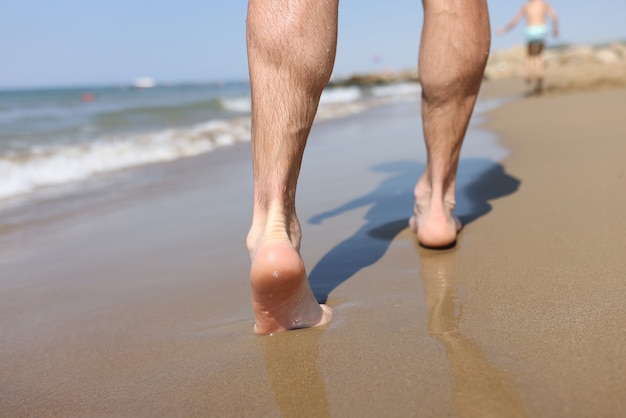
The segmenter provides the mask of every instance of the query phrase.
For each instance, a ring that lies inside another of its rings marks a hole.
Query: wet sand
[[[249,146],[244,144],[182,161],[145,167],[95,181],[60,200],[43,193],[36,200],[0,210],[0,415],[5,416],[493,416],[569,417],[576,416],[621,416],[626,408],[626,307],[625,209],[626,89],[551,94],[521,99],[521,81],[485,83],[481,98],[516,98],[476,120],[465,145],[459,174],[458,213],[466,225],[454,250],[434,251],[419,248],[405,226],[412,207],[412,187],[424,164],[417,105],[410,103],[385,107],[315,126],[305,156],[297,201],[304,234],[302,251],[316,295],[336,309],[332,323],[324,329],[294,331],[270,337],[253,336],[248,281],[249,260],[244,244],[251,213],[251,176]],[[492,146],[496,133],[509,156]]]

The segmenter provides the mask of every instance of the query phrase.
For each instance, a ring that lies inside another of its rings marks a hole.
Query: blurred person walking
[[[502,35],[513,29],[522,19],[526,20],[525,36],[527,43],[527,54],[525,66],[525,79],[526,83],[530,84],[535,81],[534,93],[542,93],[545,68],[543,53],[545,45],[545,40],[549,32],[547,21],[549,17],[551,23],[553,36],[558,38],[558,18],[556,13],[550,4],[543,0],[528,0],[519,10],[512,19],[506,26],[498,28],[498,33]]]

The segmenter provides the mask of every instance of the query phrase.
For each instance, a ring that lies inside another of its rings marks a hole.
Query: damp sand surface
[[[418,104],[410,102],[377,108],[361,114],[318,124],[313,130],[303,165],[297,205],[304,232],[302,251],[317,296],[335,308],[334,320],[325,329],[299,330],[269,337],[253,336],[245,236],[250,223],[252,190],[249,145],[242,144],[193,158],[135,169],[96,181],[61,198],[42,193],[0,211],[0,416],[458,416],[528,416],[537,417],[620,416],[626,408],[626,355],[625,262],[626,198],[621,191],[626,181],[626,120],[623,116],[626,89],[611,89],[524,97],[521,82],[485,82],[480,103],[501,101],[474,121],[465,144],[460,168],[457,212],[466,225],[454,250],[434,251],[419,248],[405,226],[412,207],[412,189],[424,163]]]

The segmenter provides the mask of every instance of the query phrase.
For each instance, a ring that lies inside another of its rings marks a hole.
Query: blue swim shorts
[[[532,26],[528,26],[525,31],[525,35],[528,43],[543,43],[548,33],[548,29],[547,25],[534,25]]]

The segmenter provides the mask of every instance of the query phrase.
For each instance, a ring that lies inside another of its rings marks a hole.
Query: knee
[[[336,43],[336,25],[330,25],[331,29],[327,29],[327,20],[313,12],[317,10],[304,7],[292,16],[282,9],[275,13],[265,7],[257,6],[249,8],[247,22],[247,40],[249,60],[251,65],[257,65],[276,73],[282,73],[290,79],[294,79],[300,82],[304,82],[314,90],[321,90],[327,83],[331,75],[334,62]]]

